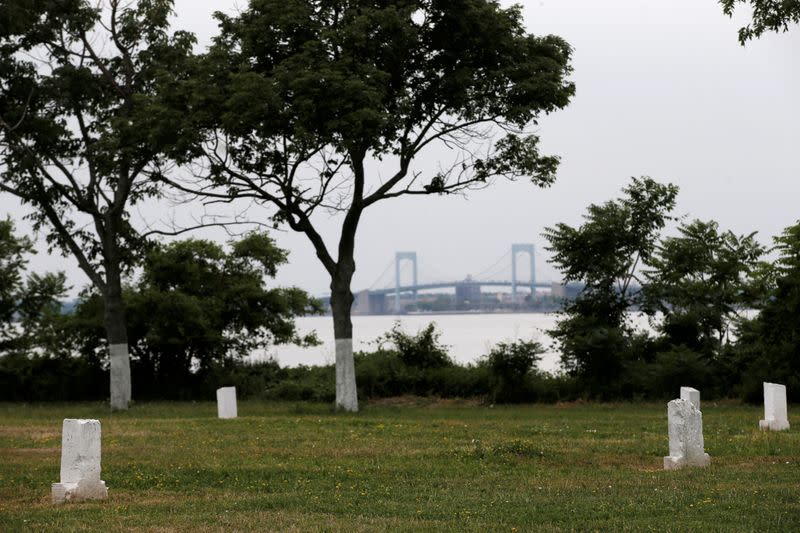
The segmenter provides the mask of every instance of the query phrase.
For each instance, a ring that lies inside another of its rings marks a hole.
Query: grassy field
[[[768,434],[757,429],[761,408],[708,402],[703,406],[706,450],[713,457],[710,468],[663,472],[662,457],[668,453],[665,404],[585,404],[490,407],[477,405],[409,402],[366,406],[360,415],[334,414],[328,406],[240,402],[238,420],[217,420],[215,403],[162,403],[137,405],[127,413],[112,414],[102,405],[0,405],[0,530],[175,531],[285,530],[375,531],[380,530],[478,531],[651,530],[800,531],[800,430]],[[50,502],[50,485],[59,475],[61,421],[64,417],[101,419],[103,435],[103,477],[110,489],[107,501],[54,506]]]

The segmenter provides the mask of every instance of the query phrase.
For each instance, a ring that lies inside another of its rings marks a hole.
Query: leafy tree
[[[658,328],[671,346],[682,346],[699,354],[709,363],[716,360],[729,340],[729,333],[743,310],[752,307],[757,296],[752,289],[752,275],[757,270],[759,259],[765,251],[755,239],[755,234],[738,236],[729,231],[720,231],[717,223],[696,220],[678,227],[679,236],[664,238],[651,258],[645,275],[644,300],[646,310],[652,315],[658,314],[662,317]]]
[[[131,349],[136,373],[148,381],[141,388],[157,389],[167,385],[179,390],[182,384],[188,384],[193,371],[203,373],[227,362],[239,360],[254,350],[275,344],[295,343],[302,345],[312,345],[318,342],[314,334],[302,336],[296,330],[294,319],[302,314],[319,312],[320,304],[301,289],[293,288],[268,288],[264,279],[274,277],[279,266],[286,263],[287,255],[266,234],[254,233],[232,244],[230,253],[211,241],[189,240],[155,247],[147,253],[140,278],[126,293],[126,305]],[[84,353],[97,352],[102,321],[102,307],[99,296],[95,293],[82,301],[69,321],[76,346]]]
[[[757,316],[742,323],[737,332],[739,339],[737,345],[738,365],[744,380],[744,396],[751,400],[760,398],[762,380],[784,383],[794,400],[800,399],[800,313],[800,222],[786,229],[775,240],[775,249],[780,254],[772,269],[767,297],[756,307],[760,310]]]
[[[749,4],[753,11],[752,22],[739,30],[739,41],[743,45],[749,40],[760,37],[766,31],[782,32],[788,31],[790,24],[800,23],[800,0],[719,0],[726,15],[732,16],[738,4]]]
[[[26,237],[17,237],[14,232],[14,224],[10,219],[0,220],[0,356],[12,353],[24,353],[44,342],[46,337],[51,337],[51,317],[60,312],[61,306],[59,299],[66,291],[64,273],[42,275],[31,273],[25,281],[23,275],[28,262],[28,256],[34,252],[32,242]]]
[[[567,303],[563,312],[564,317],[550,333],[561,346],[562,364],[569,373],[583,379],[592,393],[600,393],[614,385],[622,369],[623,357],[632,331],[624,315],[630,307],[638,302],[640,278],[638,272],[652,257],[659,232],[669,219],[668,213],[673,209],[678,189],[673,185],[661,185],[650,178],[634,178],[632,184],[623,189],[624,197],[598,205],[590,205],[582,226],[574,227],[561,223],[545,230],[544,236],[549,242],[548,250],[554,254],[551,260],[563,274],[565,282],[580,282],[586,285],[574,301]]]
[[[520,6],[503,9],[495,0],[327,0],[319,3],[302,0],[251,0],[247,9],[234,17],[218,14],[221,32],[203,62],[190,112],[208,135],[202,148],[210,171],[207,182],[173,184],[186,191],[203,193],[223,201],[239,198],[255,199],[276,209],[273,221],[306,235],[330,278],[331,302],[336,342],[336,406],[349,411],[358,410],[352,349],[351,282],[356,268],[354,252],[357,229],[367,209],[383,201],[404,196],[452,193],[487,186],[495,177],[528,178],[538,187],[553,183],[559,158],[540,154],[537,136],[527,130],[542,115],[567,106],[575,87],[569,80],[571,47],[557,36],[536,37],[525,32]],[[453,159],[443,169],[414,168],[419,155],[436,145],[448,148]],[[320,211],[341,214],[340,236],[333,247],[321,237]],[[370,165],[379,160],[394,170],[382,179]]]
[[[172,0],[143,0],[138,2],[71,0],[28,2],[2,0],[0,8],[0,190],[16,196],[32,209],[31,218],[37,230],[44,231],[51,248],[73,256],[103,299],[105,334],[110,351],[112,409],[127,409],[131,395],[128,342],[122,292],[122,276],[141,252],[142,236],[130,225],[129,206],[158,193],[148,174],[162,171],[167,151],[179,144],[183,115],[164,103],[171,95],[170,86],[179,75],[194,41],[187,33],[168,34]]]

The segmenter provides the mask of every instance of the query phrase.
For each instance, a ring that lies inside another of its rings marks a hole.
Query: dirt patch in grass
[[[60,453],[60,448],[56,447],[47,447],[45,448],[0,448],[0,457],[8,457],[16,455],[24,456],[29,455],[48,455],[52,454],[56,455]]]
[[[60,438],[60,429],[55,430],[49,429],[45,429],[35,426],[0,426],[0,438],[27,438],[35,440],[44,440],[56,438]]]
[[[405,395],[403,396],[377,399],[368,401],[368,405],[378,407],[473,407],[483,405],[482,399],[472,398],[461,399],[459,398],[439,398],[423,397],[411,395]]]
[[[584,406],[589,403],[582,399],[578,399],[573,401],[561,402],[556,402],[555,407],[560,409],[577,407]]]

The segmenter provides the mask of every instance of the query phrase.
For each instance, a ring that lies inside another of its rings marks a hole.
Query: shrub
[[[20,353],[12,353],[0,358],[0,401],[78,401],[101,400],[108,398],[108,371],[88,358],[32,356]]]
[[[441,344],[439,340],[441,333],[437,331],[435,323],[431,323],[415,335],[410,335],[401,330],[399,321],[395,323],[391,330],[378,340],[380,350],[382,342],[386,341],[393,345],[399,354],[401,360],[407,365],[414,368],[437,368],[454,365],[448,354],[448,347]]]
[[[355,358],[357,382],[359,386],[359,397],[367,399],[372,398],[383,398],[410,394],[422,396],[459,397],[463,398],[468,397],[485,396],[488,391],[488,372],[485,368],[477,366],[463,366],[452,364],[446,366],[421,368],[408,365],[397,351],[380,349],[371,353],[358,353]]]
[[[657,354],[656,360],[652,365],[650,396],[655,395],[662,398],[676,398],[681,386],[692,386],[701,390],[710,391],[712,368],[704,356],[684,346],[678,346],[668,351]]]
[[[495,402],[502,403],[517,403],[532,399],[532,390],[530,376],[534,374],[543,349],[540,343],[533,341],[518,340],[510,343],[498,343],[490,352],[486,358],[485,364],[489,371],[490,383],[490,399]]]

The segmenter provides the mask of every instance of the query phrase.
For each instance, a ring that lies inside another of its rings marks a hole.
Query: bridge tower
[[[400,274],[400,265],[403,260],[407,260],[412,262],[413,274],[413,285],[415,288],[418,284],[417,256],[416,252],[396,252],[395,267],[395,310],[398,314],[401,311],[400,306],[400,289],[401,285]],[[416,302],[417,298],[417,290],[413,290],[414,301]]]
[[[513,244],[512,247],[511,257],[512,287],[512,302],[516,304],[517,298],[517,287],[518,283],[517,278],[517,272],[516,259],[518,254],[528,254],[530,267],[530,283],[531,293],[533,296],[535,289],[535,246],[532,244]]]

